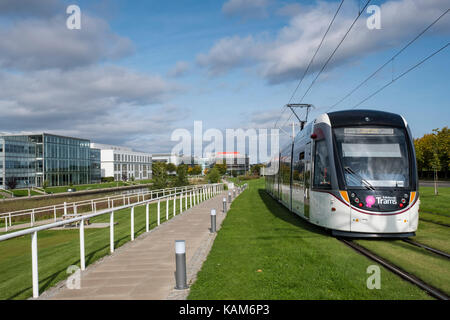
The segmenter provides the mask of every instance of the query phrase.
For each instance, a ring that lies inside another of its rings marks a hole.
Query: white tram
[[[330,230],[334,236],[363,237],[409,237],[414,235],[418,225],[418,217],[419,201],[417,168],[412,134],[406,120],[400,115],[384,112],[368,110],[351,110],[322,114],[300,131],[292,143],[283,148],[278,156],[273,158],[265,170],[267,192],[279,201],[291,211],[312,223]]]

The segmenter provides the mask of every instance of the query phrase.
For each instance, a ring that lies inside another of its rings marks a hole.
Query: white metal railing
[[[62,216],[71,213],[76,214],[80,212],[97,212],[97,210],[103,207],[114,208],[117,203],[124,205],[127,203],[131,205],[131,198],[139,202],[142,196],[142,200],[146,200],[146,197],[152,198],[156,196],[176,193],[182,190],[190,190],[202,187],[204,185],[191,185],[187,186],[170,188],[153,190],[131,194],[123,194],[100,198],[68,203],[66,202],[60,204],[41,207],[14,211],[4,213],[0,213],[0,220],[4,220],[5,224],[5,231],[8,231],[8,227],[12,227],[12,222],[16,217],[29,216],[30,225],[34,226],[37,215],[53,215],[54,221],[56,222],[58,216]]]
[[[37,298],[39,294],[38,259],[37,232],[46,230],[68,224],[79,222],[80,244],[80,269],[85,271],[85,259],[84,226],[84,220],[110,213],[110,252],[114,253],[114,212],[120,210],[131,208],[131,213],[130,217],[131,223],[131,241],[134,241],[134,215],[135,207],[146,205],[146,232],[149,232],[149,207],[150,203],[157,202],[157,225],[160,225],[161,216],[160,207],[161,200],[166,200],[166,221],[169,220],[169,202],[173,197],[174,210],[172,215],[176,216],[176,204],[177,196],[179,196],[180,206],[180,214],[183,210],[183,198],[185,201],[185,209],[187,209],[187,201],[189,196],[190,208],[205,200],[209,199],[224,190],[223,183],[196,186],[189,190],[180,190],[179,192],[155,198],[140,201],[136,203],[123,205],[118,207],[105,209],[86,215],[31,228],[5,234],[0,236],[0,242],[10,239],[26,235],[31,234],[32,275],[33,298]]]

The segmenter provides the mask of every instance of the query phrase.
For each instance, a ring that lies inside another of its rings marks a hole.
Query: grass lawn
[[[424,221],[419,221],[419,225],[418,229],[416,233],[416,237],[411,238],[418,242],[422,243],[431,247],[445,252],[450,253],[450,228],[432,223]]]
[[[12,191],[15,197],[28,197],[28,189],[14,189]],[[30,190],[31,197],[32,196],[39,195],[43,195],[39,193],[32,190]]]
[[[437,214],[445,216],[450,217],[450,187],[440,187],[438,190],[438,196],[434,195],[434,187],[420,187],[419,191],[420,193],[420,198],[421,202],[420,207],[420,212],[424,212]]]
[[[450,294],[450,261],[447,259],[436,255],[421,248],[409,244],[399,240],[395,241],[390,241],[358,240],[357,242],[368,249],[398,266],[404,270],[416,276],[424,281],[441,290],[448,295]]]
[[[79,265],[79,229],[58,231],[54,230],[43,231],[38,233],[38,244],[39,284],[41,293],[67,277],[66,270],[69,265]],[[31,258],[31,235],[0,242],[0,300],[7,299],[26,299],[32,295]],[[85,229],[85,239],[86,267],[100,258],[109,254],[109,228],[102,229]],[[115,221],[119,223],[114,227],[116,249],[130,240],[130,209],[115,212]],[[145,232],[145,206],[135,208],[135,237]],[[157,203],[150,205],[151,228],[155,228],[157,216]],[[94,222],[109,222],[109,214],[90,220]],[[161,222],[165,221],[166,203],[164,200],[161,204]],[[169,202],[169,220],[173,215],[173,201]],[[179,212],[179,200],[177,200],[177,215]],[[185,203],[183,199],[183,208]]]
[[[123,186],[127,186],[130,184],[120,181],[117,182],[111,182],[95,184],[74,185],[73,187],[67,186],[49,187],[44,190],[48,193],[60,193],[67,192],[67,189],[71,188],[75,188],[78,191],[91,190],[107,188],[111,188]]]
[[[431,213],[420,211],[419,216],[419,223],[423,222],[421,221],[427,222],[431,222],[437,224],[439,224],[445,226],[450,227],[450,217],[445,216],[443,215]]]
[[[204,263],[196,281],[192,286],[188,299],[430,299],[426,293],[381,267],[381,290],[369,290],[366,286],[368,275],[365,271],[373,262],[355,252],[319,228],[314,227],[290,212],[270,197],[264,190],[264,179],[248,181],[250,187],[233,202],[220,230],[207,259]]]

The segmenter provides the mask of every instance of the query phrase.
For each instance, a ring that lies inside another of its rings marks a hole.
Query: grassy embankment
[[[368,275],[365,271],[373,262],[358,254],[323,230],[312,225],[290,212],[270,197],[264,190],[264,180],[248,180],[249,188],[234,201],[220,230],[209,255],[198,275],[198,279],[191,287],[189,299],[429,299],[428,295],[416,287],[403,280],[381,267],[381,290],[369,290],[366,285]]]

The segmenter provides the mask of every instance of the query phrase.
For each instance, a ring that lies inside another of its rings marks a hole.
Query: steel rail
[[[450,259],[450,254],[447,253],[434,248],[430,247],[418,242],[408,239],[403,239],[403,241],[410,244],[427,250],[443,257]]]
[[[431,296],[440,300],[449,300],[449,298],[446,294],[413,275],[405,271],[391,263],[378,256],[367,249],[349,240],[338,238],[339,240],[359,253],[380,264],[395,274],[417,286],[428,293]]]

